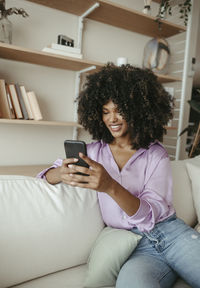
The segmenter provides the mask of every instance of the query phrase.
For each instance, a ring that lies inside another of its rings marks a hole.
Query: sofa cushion
[[[29,281],[19,285],[10,287],[11,288],[63,288],[83,288],[83,285],[87,269],[87,267],[85,263],[84,265],[82,265],[71,268],[61,271],[57,272]],[[107,287],[103,287],[106,288],[115,288],[114,287]]]
[[[195,230],[199,233],[200,233],[200,223],[199,223],[195,226]]]
[[[185,160],[171,161],[172,174],[173,178],[173,203],[178,217],[185,221],[188,225],[193,226],[195,225],[196,221],[196,212],[194,206],[193,198],[192,193],[192,189],[186,166],[186,163],[193,163],[198,166],[200,167],[200,156],[197,156],[197,157]]]
[[[99,210],[96,192],[90,190],[68,186],[64,184],[50,185],[45,180],[21,176],[0,176],[0,258],[2,264],[0,270],[0,288],[6,287],[50,273],[68,268],[74,266],[86,263],[90,250],[98,235],[104,226]]]
[[[15,286],[11,286],[10,288],[62,288],[83,288],[83,284],[85,277],[87,268],[86,263],[82,265],[76,266],[72,268],[70,268],[50,274],[47,275],[42,277],[37,278]]]
[[[83,288],[83,285],[87,269],[87,265],[81,265],[76,267],[70,268],[65,270],[50,274],[40,278],[35,279],[19,285],[10,287],[11,288],[64,288]],[[173,287],[174,288],[191,288],[191,286],[187,285],[182,279],[178,279],[176,283]],[[114,288],[114,286],[107,286],[103,288]]]
[[[192,185],[192,192],[193,196],[194,204],[196,211],[198,219],[199,224],[200,222],[200,167],[195,165],[192,163],[188,163],[186,164],[188,172],[188,173],[190,177]]]
[[[142,237],[129,231],[121,229],[117,229],[106,227],[102,231],[98,237],[91,251],[88,262],[88,270],[86,280],[84,286],[89,288],[110,286],[115,285],[116,279],[121,267],[135,249],[139,241]]]
[[[179,278],[174,285],[173,288],[193,288],[190,286],[186,283],[185,282],[185,281]]]

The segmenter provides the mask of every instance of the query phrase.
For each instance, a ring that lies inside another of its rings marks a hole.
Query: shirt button
[[[128,218],[127,217],[126,215],[122,215],[124,216],[122,217],[124,220]]]

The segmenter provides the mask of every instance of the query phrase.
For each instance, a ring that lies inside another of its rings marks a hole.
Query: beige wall
[[[75,72],[47,67],[0,59],[0,78],[4,78],[9,82],[18,82],[26,86],[27,90],[34,90],[38,97],[44,120],[73,120],[73,100],[75,89]],[[65,139],[72,139],[73,128],[23,125],[16,125],[0,124],[0,165],[15,165],[38,164],[44,164],[53,162],[58,157],[64,157],[64,152],[63,143]],[[6,0],[7,7],[23,7],[29,14],[30,18],[23,18],[19,15],[15,15],[8,17],[13,24],[13,44],[26,47],[40,50],[46,45],[56,41],[58,34],[65,34],[77,41],[77,29],[78,17],[74,15],[55,10],[26,1],[20,0]],[[141,65],[143,54],[143,48],[149,38],[138,34],[90,20],[86,20],[83,41],[83,52],[84,58],[94,60],[105,63],[108,61],[116,62],[117,57],[126,56],[131,64]],[[115,1],[115,2],[142,11],[143,1],[139,0]],[[79,138],[85,139],[87,143],[91,139],[82,132]]]

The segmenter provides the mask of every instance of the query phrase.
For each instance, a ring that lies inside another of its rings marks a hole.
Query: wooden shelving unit
[[[118,4],[105,0],[96,0],[98,1],[90,0],[78,0],[74,1],[68,0],[48,0],[50,1],[42,0],[26,0],[28,1],[43,5],[70,13],[80,16],[90,7],[97,2],[101,5],[91,13],[87,18],[117,27],[125,29],[134,32],[152,37],[156,37],[161,36],[166,38],[187,30],[184,26],[173,24],[167,21],[162,21],[162,28],[160,31],[158,28],[158,23],[155,22],[156,18],[142,13],[136,10],[130,9]]]
[[[70,0],[26,0],[28,1],[39,4],[66,12],[75,14],[76,15],[81,15],[94,4],[97,2],[101,5],[87,17],[87,18],[117,27],[121,28],[152,37],[159,37],[157,36],[167,37],[186,31],[186,28],[182,26],[176,25],[166,21],[162,21],[162,30],[160,31],[154,17],[149,16],[135,10],[126,8],[121,5],[105,0],[93,1],[95,0],[78,0],[74,1]],[[55,68],[64,69],[74,71],[79,71],[92,66],[96,66],[96,70],[100,69],[105,64],[98,62],[82,59],[73,58],[49,53],[8,44],[0,43],[0,58],[16,61],[24,62],[39,65]],[[44,121],[9,119],[0,119],[0,124],[36,125],[61,126],[72,126],[81,128],[81,126],[74,122]],[[163,83],[181,81],[181,79],[170,75],[157,75],[160,82]],[[167,127],[167,129],[175,129],[172,127]]]

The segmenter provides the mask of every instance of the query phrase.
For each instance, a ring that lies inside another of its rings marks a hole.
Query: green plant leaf
[[[200,113],[200,101],[194,100],[189,100],[188,102],[192,109],[199,113]]]
[[[182,135],[189,130],[189,127],[187,127],[178,135],[181,136]]]

